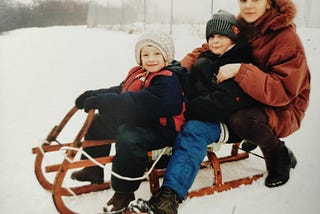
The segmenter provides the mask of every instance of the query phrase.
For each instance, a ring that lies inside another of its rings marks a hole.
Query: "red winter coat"
[[[265,105],[265,110],[269,120],[269,124],[275,132],[279,138],[288,136],[299,128],[309,103],[310,85],[310,74],[303,46],[298,36],[292,23],[296,11],[293,3],[289,0],[276,0],[279,10],[273,8],[269,10],[255,22],[253,27],[250,28],[242,18],[238,17],[239,23],[243,32],[247,35],[248,40],[253,48],[254,61],[253,64],[242,64],[238,73],[234,79],[247,94]],[[208,45],[204,44],[182,59],[181,64],[189,70],[201,52],[208,50]]]

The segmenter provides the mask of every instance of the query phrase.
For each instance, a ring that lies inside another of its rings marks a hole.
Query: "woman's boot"
[[[290,174],[290,169],[295,167],[297,163],[297,161],[294,155],[291,150],[287,148],[283,143],[282,145],[278,147],[274,150],[269,152],[269,154],[265,154],[266,162],[268,173],[268,175],[265,181],[265,185],[268,187],[275,187],[283,185],[289,180]]]

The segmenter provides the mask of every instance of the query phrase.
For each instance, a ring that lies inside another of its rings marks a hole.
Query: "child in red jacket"
[[[172,37],[163,33],[155,33],[153,34],[146,34],[141,37],[137,43],[135,49],[136,59],[138,66],[133,67],[129,72],[126,78],[119,86],[103,89],[86,91],[76,99],[76,106],[80,109],[84,108],[87,113],[91,109],[97,109],[98,113],[95,116],[86,136],[86,140],[109,139],[116,139],[115,147],[116,153],[112,165],[111,185],[115,193],[109,201],[104,209],[105,212],[118,212],[127,208],[128,203],[135,198],[134,193],[138,188],[140,184],[140,180],[123,178],[137,178],[143,176],[148,163],[147,151],[163,148],[167,146],[173,146],[177,134],[184,122],[184,100],[181,82],[179,76],[184,74],[186,70],[180,66],[172,64],[174,57],[174,47]],[[103,169],[98,166],[92,166],[73,173],[71,177],[79,181],[89,181],[92,183],[104,183],[104,174]],[[93,157],[99,157],[108,155],[110,150],[110,145],[104,145],[83,149]]]

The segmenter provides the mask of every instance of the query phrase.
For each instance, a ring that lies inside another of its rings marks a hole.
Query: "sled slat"
[[[49,152],[58,151],[60,148],[61,150],[61,147],[65,146],[69,146],[72,144],[70,143],[65,143],[67,144],[55,145],[50,145],[42,146],[42,150],[45,152]],[[40,154],[42,153],[39,147],[35,147],[33,148],[32,149],[32,153],[35,154]]]
[[[94,192],[103,190],[110,189],[111,186],[109,181],[108,181],[101,184],[90,184],[77,187],[75,187],[69,188],[77,195],[78,195],[86,193]]]
[[[86,140],[81,143],[81,147],[83,148],[87,147],[103,145],[110,144],[114,143],[114,140],[100,140],[92,141]],[[73,144],[71,143],[64,143],[66,144],[52,145],[48,145],[42,146],[42,150],[45,152],[51,152],[60,150],[62,147],[66,146],[70,146]],[[32,153],[35,154],[40,154],[41,152],[40,148],[39,147],[36,147],[32,148]]]
[[[95,166],[96,164],[91,161],[92,160],[85,159],[87,160],[82,160],[73,162],[68,164],[68,169],[82,168],[83,167]],[[95,160],[101,164],[111,163],[114,157],[115,156],[108,156],[104,157],[96,158]],[[62,164],[56,164],[54,165],[46,166],[45,169],[46,173],[55,172],[57,172],[59,169],[61,165]]]
[[[262,174],[258,174],[250,177],[243,178],[226,182],[219,186],[215,185],[207,187],[202,188],[194,191],[189,192],[187,197],[190,198],[196,197],[200,197],[206,195],[214,194],[216,192],[220,192],[225,191],[238,187],[242,185],[248,185],[252,183],[254,181],[262,177],[264,175]]]

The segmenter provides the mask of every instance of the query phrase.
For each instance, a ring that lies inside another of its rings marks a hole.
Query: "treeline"
[[[51,1],[43,0],[33,0],[33,4],[28,5],[19,3],[13,3],[6,0],[0,0],[0,33],[20,28],[33,27],[42,27],[60,25],[82,25],[86,24],[87,15],[88,3],[77,0],[49,0]]]

